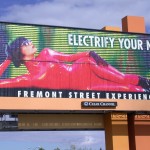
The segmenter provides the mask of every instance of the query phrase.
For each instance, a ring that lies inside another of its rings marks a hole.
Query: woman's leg
[[[132,92],[143,92],[146,90],[143,87],[139,86],[138,87],[139,77],[137,75],[131,74],[124,74],[120,72],[116,69],[113,67],[109,65],[108,66],[96,65],[93,64],[89,66],[91,66],[91,70],[97,75],[100,77],[98,78],[103,78],[103,84],[96,84],[91,87],[91,90],[111,91],[115,91]]]
[[[116,91],[119,92],[117,91],[124,92],[145,92],[145,90],[141,87],[140,86],[128,85],[114,84],[109,84],[109,83],[105,85],[96,85],[91,87],[91,90],[95,90],[108,91]]]
[[[106,80],[121,84],[127,85],[128,84],[138,85],[139,79],[140,78],[136,75],[132,74],[125,74],[120,72],[116,69],[110,65],[106,66],[93,64],[92,66],[91,64],[91,70],[95,72],[93,73],[95,73],[100,77]]]
[[[100,77],[110,81],[117,82],[115,83],[129,84],[138,85],[139,81],[139,76],[132,74],[124,74],[119,71],[113,67],[102,58],[96,53],[94,51],[90,51],[89,55],[91,56],[96,63],[98,65],[96,65],[92,67],[93,71],[97,73]]]
[[[138,91],[143,92],[144,90],[142,87],[138,86],[137,87],[138,80],[138,76],[136,75],[126,75],[120,72],[116,69],[113,67],[109,65],[105,66],[101,65],[97,65],[93,59],[93,58],[84,57],[75,62],[72,67],[71,72],[72,72],[71,79],[71,87],[76,87],[76,89],[80,88],[86,90],[86,89],[91,90],[111,91],[125,91],[136,92]]]
[[[100,71],[99,73],[96,71],[100,76],[108,80],[119,83],[127,84],[131,84],[140,86],[148,91],[150,91],[150,80],[146,78],[133,74],[124,74],[120,72],[116,69],[110,65],[103,59],[97,54],[93,51],[91,51],[90,54],[91,57],[93,58],[97,65],[101,67],[101,71],[98,69]],[[96,70],[96,66],[95,68],[94,66],[95,69],[93,70]]]

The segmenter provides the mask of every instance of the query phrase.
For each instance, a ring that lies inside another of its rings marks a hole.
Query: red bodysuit
[[[70,54],[63,54],[47,48],[44,48],[40,53],[34,60],[26,61],[24,63],[28,70],[28,73],[14,78],[4,79],[0,80],[0,88],[4,88],[27,87],[45,88],[50,89],[59,89],[82,90],[90,90],[113,91],[118,91],[143,92],[144,90],[141,86],[137,86],[139,79],[137,75],[129,74],[131,75],[124,74],[120,72],[111,66],[109,65],[105,66],[101,64],[97,65],[94,59],[89,56],[89,52],[84,52],[68,55]],[[10,62],[9,61],[1,66],[1,73]],[[73,62],[70,64],[66,62]]]

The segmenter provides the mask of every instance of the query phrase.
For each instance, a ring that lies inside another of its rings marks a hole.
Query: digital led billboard
[[[42,98],[42,97],[51,98],[104,98],[108,99],[113,97],[117,99],[138,99],[149,100],[150,98],[150,53],[150,35],[146,34],[138,34],[106,31],[76,28],[62,27],[50,26],[42,25],[22,24],[0,22],[0,64],[1,62],[0,71],[1,76],[0,83],[0,96],[7,97],[31,97]]]

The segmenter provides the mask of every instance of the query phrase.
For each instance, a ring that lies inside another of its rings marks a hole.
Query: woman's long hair
[[[29,39],[26,38],[24,37],[19,37],[17,38],[13,41],[7,46],[6,51],[8,59],[11,59],[14,64],[15,67],[19,67],[22,63],[23,65],[23,59],[22,61],[23,56],[21,52],[21,47],[23,42]]]

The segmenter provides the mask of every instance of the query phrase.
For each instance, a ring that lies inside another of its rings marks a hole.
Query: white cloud
[[[0,20],[14,22],[30,23],[39,24],[55,25],[62,26],[68,26],[86,28],[91,28],[100,29],[105,26],[107,25],[114,26],[120,26],[121,28],[121,19],[127,15],[134,16],[142,16],[145,18],[147,27],[148,26],[150,26],[149,14],[150,14],[149,4],[149,0],[131,0],[133,1],[127,0],[122,1],[106,0],[108,1],[102,0],[70,0],[55,0],[51,1],[45,1],[43,2],[30,5],[23,5],[25,6],[17,5],[13,5],[7,8],[7,14],[3,16],[0,17]]]
[[[105,1],[105,0],[70,0],[55,0],[51,1],[44,1],[39,3],[24,5],[15,5],[9,6],[6,10],[7,13],[3,14],[3,16],[0,16],[0,20],[3,21],[15,22],[26,23],[43,24],[50,25],[67,26],[74,27],[89,28],[100,29],[105,26],[117,26],[121,27],[121,19],[126,16],[128,15],[133,16],[143,16],[145,19],[145,23],[147,27],[150,27],[150,23],[149,16],[150,12],[149,5],[149,0],[131,0],[133,1],[127,0],[119,1],[109,0]]]
[[[86,146],[92,145],[97,143],[96,140],[97,139],[95,139],[91,136],[86,136],[85,138],[84,136],[84,141],[81,142],[81,145]]]

